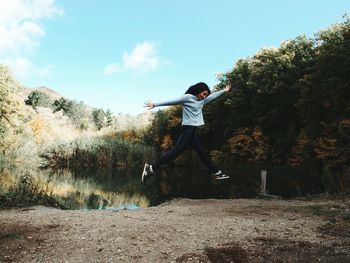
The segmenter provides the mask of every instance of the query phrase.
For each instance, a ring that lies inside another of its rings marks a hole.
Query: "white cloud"
[[[26,53],[33,50],[39,46],[39,42],[38,39],[45,34],[41,27],[34,23],[30,21],[26,21],[21,24],[11,28],[7,27],[3,24],[0,24],[0,37],[2,41],[0,43],[0,56],[6,53],[9,54],[9,53],[13,55],[19,53]]]
[[[34,65],[28,58],[22,57],[15,57],[17,58],[0,60],[0,63],[2,63],[9,66],[15,76],[21,79],[25,78],[31,75],[34,75],[45,76],[49,75],[52,69],[52,66],[48,66],[44,68],[39,68]]]
[[[45,36],[45,32],[40,22],[42,19],[63,14],[63,10],[57,7],[54,0],[0,0],[0,63],[8,64],[15,73],[19,71],[21,76],[27,75],[26,71],[33,73],[34,66],[27,57],[32,54],[34,54],[40,45],[40,39]]]
[[[55,0],[0,0],[0,21],[9,21],[16,22],[26,20],[33,20],[50,17],[59,14],[59,15],[63,14],[63,10],[59,8],[55,5]]]
[[[142,43],[138,43],[134,49],[129,53],[131,54],[125,53],[123,55],[123,67],[125,70],[138,71],[140,70],[145,71],[151,71],[155,69],[159,64],[160,60],[157,56],[156,53],[156,44],[154,43],[148,42],[144,42]]]
[[[106,66],[104,70],[107,75],[109,75],[121,72],[136,72],[143,73],[153,71],[161,64],[161,60],[157,54],[157,47],[160,43],[144,41],[146,42],[136,44],[134,49],[130,52],[124,52],[121,63],[113,63]]]
[[[116,64],[110,64],[106,66],[104,70],[107,75],[111,75],[121,71],[121,69],[120,65]]]

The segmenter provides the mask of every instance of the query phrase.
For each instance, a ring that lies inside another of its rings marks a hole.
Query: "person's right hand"
[[[149,110],[153,109],[155,107],[153,102],[151,101],[147,101],[144,103],[144,107],[145,107]]]

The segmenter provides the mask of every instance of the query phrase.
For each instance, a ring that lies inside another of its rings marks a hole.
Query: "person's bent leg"
[[[195,131],[195,127],[188,126],[184,126],[181,134],[175,146],[169,151],[161,155],[161,156],[152,166],[153,171],[155,171],[161,166],[167,162],[173,159],[182,153],[187,147],[190,143]]]
[[[196,135],[194,135],[192,139],[192,145],[193,147],[200,157],[203,163],[212,171],[213,175],[216,180],[228,179],[230,177],[227,175],[223,172],[215,167],[208,155],[206,153],[202,143],[201,144],[200,138]]]
[[[218,172],[220,170],[216,167],[215,167],[212,161],[206,153],[205,149],[198,135],[195,134],[192,138],[192,146],[199,156],[201,160],[214,174]]]

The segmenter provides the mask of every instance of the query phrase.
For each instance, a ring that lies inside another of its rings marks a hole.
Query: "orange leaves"
[[[349,152],[348,148],[346,144],[350,134],[350,119],[345,119],[337,123],[333,123],[333,125],[327,125],[322,123],[323,127],[323,131],[321,135],[316,138],[309,138],[302,129],[291,152],[290,158],[288,159],[288,163],[292,165],[299,165],[305,160],[313,156],[320,160],[325,167],[333,168],[338,167],[347,163],[349,159]]]
[[[161,146],[161,148],[164,152],[165,151],[171,148],[172,146],[172,140],[170,135],[168,134],[166,134],[163,138]]]
[[[337,139],[331,139],[324,136],[317,139],[317,141],[316,146],[314,150],[317,154],[317,157],[322,160],[338,156],[337,145]]]
[[[130,141],[134,136],[134,134],[130,131],[125,131],[121,132],[121,135],[124,140]]]
[[[288,163],[293,166],[298,166],[308,157],[307,149],[310,143],[310,139],[303,130],[302,130],[296,140],[295,144],[292,149],[290,157],[288,159]]]
[[[168,122],[168,126],[171,127],[175,127],[181,124],[181,118],[176,116],[171,116],[171,117]]]
[[[230,154],[235,158],[244,160],[248,160],[248,162],[253,162],[266,160],[268,155],[270,152],[270,148],[267,137],[263,133],[257,126],[253,128],[243,128],[237,129],[229,140],[227,141],[229,149]]]

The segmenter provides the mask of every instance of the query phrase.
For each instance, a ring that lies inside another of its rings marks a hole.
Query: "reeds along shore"
[[[57,169],[66,168],[75,169],[102,170],[111,169],[119,167],[123,167],[125,168],[140,165],[146,161],[154,158],[155,152],[153,148],[140,143],[134,143],[121,139],[97,137],[89,137],[85,138],[79,138],[71,142],[53,145],[44,152],[41,156],[44,161],[42,165],[45,167]]]

